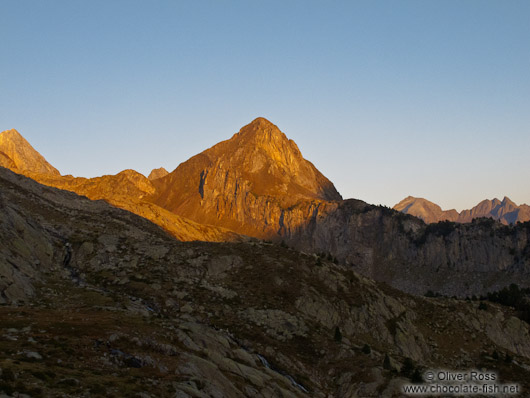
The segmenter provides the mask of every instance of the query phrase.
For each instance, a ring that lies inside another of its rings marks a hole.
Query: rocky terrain
[[[102,199],[111,204],[139,215],[157,224],[178,239],[184,241],[245,241],[252,237],[289,245],[309,253],[324,253],[364,275],[410,293],[422,295],[429,291],[449,296],[463,297],[486,294],[514,283],[527,288],[530,284],[530,258],[529,223],[510,225],[476,218],[492,206],[479,206],[472,217],[475,222],[462,224],[447,222],[428,224],[417,218],[399,211],[367,204],[353,199],[343,200],[330,181],[302,156],[297,146],[274,125],[263,118],[257,118],[230,139],[222,142],[181,164],[171,174],[159,169],[153,171],[148,178],[133,170],[126,170],[118,174],[88,179],[26,170],[22,173],[44,184],[72,191],[94,200]],[[402,211],[409,212],[421,205],[424,213],[433,217],[442,210],[431,202],[409,200],[403,203]],[[505,211],[496,211],[506,219],[513,212],[507,197],[503,202]],[[23,150],[28,153],[37,152],[30,147]]]
[[[377,283],[354,272],[350,266],[333,263],[326,258],[258,240],[235,242],[180,242],[158,226],[141,217],[105,203],[43,185],[5,169],[0,169],[0,295],[3,304],[0,308],[0,394],[16,397],[327,397],[402,397],[401,386],[428,369],[488,369],[497,372],[501,383],[518,383],[524,392],[530,388],[530,326],[517,318],[514,310],[491,303],[411,296]],[[410,216],[400,215],[413,222],[420,223]]]
[[[455,209],[448,210],[444,210],[438,205],[425,199],[408,196],[392,208],[403,213],[412,215],[421,219],[427,223],[434,223],[442,221],[450,221],[454,222],[458,220],[459,214]]]
[[[304,159],[295,143],[287,138],[277,127],[265,119],[257,118],[230,139],[222,142],[183,163],[167,176],[153,181],[156,191],[151,200],[156,204],[179,215],[190,218],[196,222],[225,227],[243,234],[264,238],[276,238],[281,235],[282,213],[290,207],[301,201],[314,200],[341,200],[342,198],[330,181],[325,177],[308,161]]]
[[[294,221],[296,228],[285,230],[284,238],[287,243],[299,249],[327,253],[357,271],[369,277],[410,293],[421,294],[431,291],[448,296],[465,297],[498,290],[512,283],[530,287],[530,222],[507,226],[490,219],[477,219],[468,224],[445,222],[434,224],[426,224],[418,218],[400,213],[385,207],[369,205],[361,201],[347,200],[341,202],[304,205],[291,209],[284,219],[306,220],[304,224]]]
[[[55,176],[60,176],[60,172],[50,164],[36,151],[30,145],[15,129],[3,131],[0,135],[0,166],[9,168],[22,173],[29,172],[54,175]]]
[[[161,168],[153,169],[150,173],[148,177],[149,180],[156,180],[156,179],[164,177],[170,173],[164,168],[162,166]]]
[[[91,178],[74,177],[70,175],[61,176],[57,170],[51,166],[15,129],[0,133],[0,165],[47,185],[78,193],[93,200],[104,200],[113,205],[130,211],[156,223],[180,240],[187,241],[199,240],[204,241],[232,241],[246,238],[225,228],[196,223],[189,219],[170,212],[145,199],[145,197],[154,194],[155,189],[150,180],[141,174],[133,170],[125,170],[115,175],[106,175],[101,177]],[[7,155],[2,158],[1,153],[9,153],[18,163],[13,162]],[[163,175],[159,168],[155,173]]]
[[[484,200],[470,210],[464,210],[460,213],[455,210],[442,210],[441,207],[425,199],[409,196],[394,206],[395,210],[418,217],[428,223],[434,223],[442,221],[452,221],[462,223],[468,223],[477,218],[492,218],[506,225],[522,222],[530,221],[530,206],[523,204],[518,206],[506,196],[502,201],[496,198],[492,200]]]

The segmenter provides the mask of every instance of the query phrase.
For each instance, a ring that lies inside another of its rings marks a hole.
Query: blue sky
[[[130,167],[147,175],[152,168],[163,166],[170,171],[191,156],[231,136],[257,116],[267,117],[296,142],[305,156],[332,180],[343,196],[392,206],[407,195],[426,197],[446,208],[468,208],[485,198],[509,196],[518,203],[530,203],[530,1],[292,1],[80,1],[0,0],[0,130],[15,128],[62,173],[88,177],[115,173]]]

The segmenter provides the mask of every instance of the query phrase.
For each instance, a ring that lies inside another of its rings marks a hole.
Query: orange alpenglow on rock
[[[229,140],[221,142],[184,162],[168,175],[153,181],[157,192],[152,202],[177,214],[185,215],[197,222],[225,227],[240,233],[261,237],[267,237],[276,232],[281,223],[282,211],[302,201],[327,201],[342,200],[341,196],[330,181],[317,170],[312,163],[304,159],[296,144],[285,136],[274,124],[260,117],[245,126]]]
[[[165,176],[170,173],[165,169],[166,168],[161,167],[160,168],[154,169],[151,171],[148,177],[149,180],[153,180],[164,177]]]
[[[45,160],[46,159],[32,147],[26,139],[19,134],[17,130],[11,129],[0,133],[0,165],[15,171],[23,172],[27,172],[60,176],[60,172]]]

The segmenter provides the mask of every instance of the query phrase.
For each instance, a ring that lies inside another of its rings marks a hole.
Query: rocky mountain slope
[[[247,238],[224,228],[195,223],[191,220],[172,213],[148,201],[144,200],[145,196],[154,193],[154,188],[149,180],[139,173],[133,170],[126,170],[115,175],[109,175],[88,179],[65,176],[59,178],[45,175],[25,174],[44,184],[78,193],[94,200],[103,200],[115,206],[132,212],[154,222],[178,239],[184,241],[200,240],[205,241],[227,241],[242,240]]]
[[[185,241],[199,240],[206,241],[233,241],[247,238],[221,227],[216,227],[197,223],[168,211],[144,199],[148,196],[154,194],[155,189],[150,180],[134,170],[125,170],[115,175],[106,175],[101,177],[91,178],[74,177],[69,175],[61,176],[19,133],[14,130],[9,130],[0,134],[0,142],[3,148],[15,158],[18,163],[13,162],[9,163],[10,158],[4,158],[2,165],[16,172],[27,176],[43,184],[71,191],[87,197],[93,200],[104,200],[116,206],[130,211],[154,222],[159,225],[178,239]],[[0,153],[0,162],[2,157]]]
[[[161,168],[153,169],[150,173],[148,177],[149,180],[153,180],[164,177],[170,173],[164,168],[162,166]]]
[[[418,218],[400,213],[385,207],[369,205],[361,201],[347,200],[343,202],[296,206],[284,218],[285,225],[294,224],[295,228],[285,228],[284,240],[297,249],[328,253],[342,263],[350,265],[357,271],[376,280],[384,282],[401,290],[416,294],[425,294],[428,290],[445,295],[464,297],[496,290],[513,283],[530,287],[530,223],[524,223],[513,226],[506,226],[489,219],[478,219],[468,224],[445,222],[434,224],[426,224]]]
[[[395,210],[418,217],[428,223],[435,223],[441,221],[452,221],[462,223],[468,223],[477,218],[485,217],[494,219],[504,224],[514,224],[518,222],[523,222],[530,221],[530,206],[523,204],[518,206],[506,196],[501,202],[499,199],[487,200],[482,201],[476,206],[469,210],[464,210],[459,213],[454,209],[445,211],[435,204],[425,199],[409,196],[394,206]]]
[[[402,397],[401,385],[428,369],[480,369],[497,371],[500,383],[518,383],[523,391],[530,389],[530,326],[519,320],[511,309],[494,304],[410,296],[360,276],[347,266],[334,264],[324,258],[261,241],[231,243],[179,242],[149,221],[101,201],[95,201],[37,183],[28,178],[0,168],[0,296],[4,305],[0,307],[0,390],[10,396],[55,397],[227,397]]]
[[[21,172],[30,172],[60,176],[59,171],[46,161],[43,156],[38,153],[16,130],[12,129],[0,133],[0,165]]]
[[[287,138],[276,126],[263,118],[257,118],[230,139],[222,142],[182,163],[171,173],[165,177],[153,181],[156,191],[151,200],[156,204],[178,215],[183,215],[197,222],[220,226],[231,229],[239,233],[265,238],[276,238],[281,227],[283,211],[301,201],[314,200],[342,200],[341,196],[330,181],[325,177],[308,161],[304,159],[295,143]]]
[[[441,221],[458,221],[459,213],[453,209],[443,211],[440,206],[425,199],[408,196],[392,208],[403,213],[412,215],[421,219],[427,223],[435,223]]]

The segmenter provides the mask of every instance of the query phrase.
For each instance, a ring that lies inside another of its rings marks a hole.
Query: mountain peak
[[[153,180],[164,177],[165,176],[169,174],[169,172],[163,167],[159,167],[161,168],[154,169],[151,171],[148,177],[149,180]]]
[[[260,117],[243,127],[229,139],[219,143],[186,161],[164,178],[153,180],[153,184],[159,188],[154,203],[178,214],[191,214],[194,221],[229,228],[237,232],[259,236],[269,236],[278,232],[272,225],[276,225],[283,210],[301,201],[322,200],[341,200],[342,198],[330,181],[318,171],[312,163],[304,159],[296,144],[267,119]],[[263,226],[260,214],[269,214],[272,218]]]
[[[393,207],[396,210],[406,214],[410,214],[422,219],[427,223],[435,222],[441,220],[455,221],[458,215],[455,209],[445,211],[438,205],[426,199],[409,196],[404,199]]]
[[[22,139],[25,141],[24,137],[15,129],[8,129],[10,130],[6,130],[1,133],[3,135],[10,138],[11,139]]]
[[[484,199],[471,209],[464,210],[459,213],[455,210],[443,210],[437,205],[424,199],[409,196],[394,206],[394,209],[404,213],[413,215],[422,219],[428,223],[433,223],[445,220],[467,223],[476,218],[487,217],[492,218],[506,224],[513,224],[518,221],[524,222],[530,220],[530,211],[526,210],[526,205],[519,206],[506,196],[503,198],[502,203],[498,198],[490,199]]]
[[[242,128],[240,130],[234,137],[244,140],[251,140],[262,145],[267,144],[274,141],[279,142],[283,141],[286,142],[292,142],[282,133],[278,127],[263,117],[258,117],[250,123]]]
[[[17,172],[23,172],[23,171],[42,174],[60,175],[59,171],[46,161],[46,159],[30,145],[28,141],[15,129],[11,129],[0,133],[0,151],[13,162],[14,167],[8,167]]]
[[[272,127],[278,129],[276,125],[275,125],[267,119],[263,117],[257,117],[250,123],[246,126],[253,126]]]

